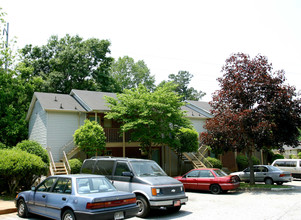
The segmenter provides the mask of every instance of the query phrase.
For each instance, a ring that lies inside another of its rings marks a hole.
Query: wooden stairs
[[[47,149],[50,161],[49,171],[51,176],[56,175],[62,175],[69,174],[71,173],[71,169],[65,152],[63,150],[63,154],[64,156],[62,162],[54,162],[52,154],[50,149],[48,147]]]
[[[198,150],[197,152],[187,152],[183,153],[183,155],[182,160],[187,161],[187,160],[190,161],[195,169],[202,168],[211,167],[212,169],[213,165],[205,158],[206,152],[207,154],[208,149],[207,147],[201,146]]]

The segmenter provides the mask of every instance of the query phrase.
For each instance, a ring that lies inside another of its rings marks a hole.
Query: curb
[[[0,215],[5,214],[7,214],[17,212],[17,208],[7,208],[9,209],[4,209],[0,210]]]
[[[296,187],[282,188],[260,188],[252,187],[254,188],[250,187],[252,188],[241,188],[236,190],[239,191],[288,191],[296,189],[294,188]]]

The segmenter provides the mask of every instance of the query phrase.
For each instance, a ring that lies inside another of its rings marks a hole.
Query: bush
[[[75,159],[71,159],[68,161],[71,169],[71,173],[74,174],[80,173],[81,165],[82,167],[82,163],[79,159],[73,158]]]
[[[222,162],[218,159],[210,157],[205,158],[213,165],[213,168],[217,168],[221,169],[222,167]]]
[[[284,159],[284,156],[280,154],[274,154],[272,158],[272,162],[273,161],[277,159]]]
[[[301,152],[298,153],[298,158],[301,159]]]
[[[0,142],[0,149],[4,149],[8,148],[6,145]]]
[[[47,167],[40,157],[21,150],[16,148],[12,149],[0,149],[0,171],[1,175],[7,182],[8,186],[8,190],[10,194],[15,194],[16,190],[22,188],[29,189],[36,179],[42,175],[47,173]]]
[[[43,161],[45,163],[48,165],[49,163],[49,159],[47,151],[41,146],[38,142],[30,140],[23,140],[23,141],[17,144],[16,147],[17,148],[18,148],[29,153],[39,156]]]
[[[247,156],[239,154],[236,159],[237,165],[239,170],[242,170],[248,167],[249,165],[248,159]],[[260,160],[257,157],[253,156],[252,157],[253,165],[257,165],[260,164]]]

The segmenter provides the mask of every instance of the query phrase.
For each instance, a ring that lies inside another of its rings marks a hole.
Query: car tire
[[[136,202],[139,207],[139,210],[137,214],[135,215],[138,217],[144,218],[145,217],[149,215],[150,211],[150,207],[148,201],[145,199],[146,198],[140,195],[139,194],[136,198]]]
[[[270,178],[266,178],[264,181],[266,185],[273,185],[273,180]]]
[[[76,220],[75,216],[72,210],[68,209],[66,210],[65,210],[63,214],[61,219],[64,220]]]
[[[28,217],[28,215],[29,215],[27,206],[24,200],[25,199],[19,199],[19,200],[17,204],[17,212],[19,217],[24,218]]]
[[[213,194],[217,194],[221,193],[221,187],[219,185],[215,184],[214,184],[210,186],[210,192]]]

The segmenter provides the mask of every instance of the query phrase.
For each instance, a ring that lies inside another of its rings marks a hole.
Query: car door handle
[[[66,198],[64,197],[61,199],[64,201],[66,201]]]
[[[42,195],[42,198],[46,198],[46,195]]]

